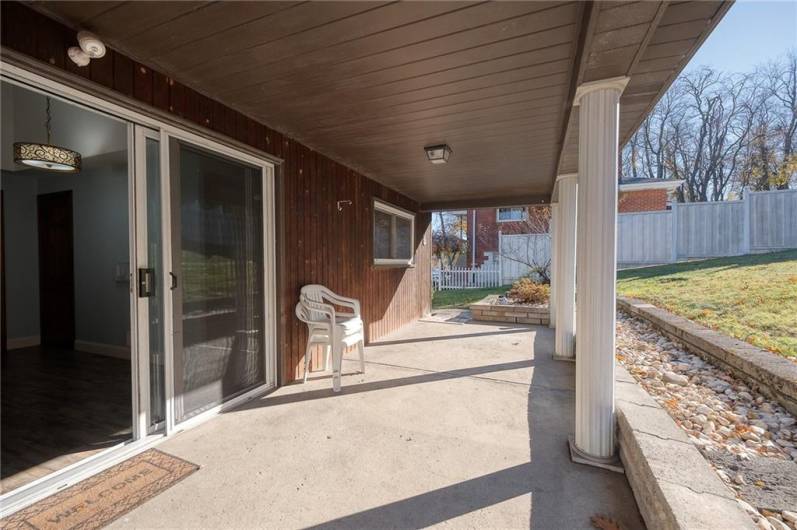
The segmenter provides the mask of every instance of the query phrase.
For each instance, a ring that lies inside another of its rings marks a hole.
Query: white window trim
[[[515,222],[519,222],[523,221],[527,219],[527,207],[500,207],[496,209],[496,220],[498,223]],[[518,208],[522,209],[523,213],[521,219],[501,219],[500,214],[501,210],[507,210],[518,209]]]
[[[379,258],[373,258],[374,265],[401,266],[413,266],[415,253],[415,214],[378,199],[374,199],[373,204],[374,214],[378,211],[408,220],[411,224],[410,233],[411,238],[410,245],[411,254],[409,259]],[[372,218],[371,232],[372,242],[372,248],[375,247],[374,234],[374,228],[375,218]],[[391,239],[395,244],[395,236]],[[395,232],[395,222],[392,226]]]

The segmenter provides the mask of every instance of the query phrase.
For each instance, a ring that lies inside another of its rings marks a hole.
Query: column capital
[[[613,89],[622,94],[631,77],[624,76],[609,78],[584,83],[577,87],[576,93],[574,97],[573,105],[578,106],[582,97],[587,94],[597,90]]]
[[[570,179],[577,179],[578,175],[577,173],[568,173],[566,174],[558,175],[556,179],[556,182],[558,182]]]

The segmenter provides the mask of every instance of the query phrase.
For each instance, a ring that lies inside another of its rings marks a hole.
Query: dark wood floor
[[[131,437],[131,370],[129,361],[79,351],[38,347],[10,350],[2,364],[1,392],[0,485],[2,492],[10,491]]]

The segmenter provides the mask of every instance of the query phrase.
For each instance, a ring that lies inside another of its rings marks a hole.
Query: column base
[[[624,469],[618,456],[614,456],[609,458],[601,458],[588,455],[577,448],[574,441],[574,436],[568,436],[568,443],[571,459],[571,461],[581,464],[589,465],[600,468],[619,473],[624,474]]]
[[[555,353],[551,356],[554,360],[571,362],[575,362],[576,360],[575,356],[565,356]]]

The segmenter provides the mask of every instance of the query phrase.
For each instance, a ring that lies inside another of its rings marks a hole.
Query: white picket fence
[[[481,288],[496,287],[502,286],[501,272],[499,268],[485,267],[480,268],[468,268],[434,269],[432,272],[432,282],[434,290]]]
[[[626,267],[671,263],[683,260],[730,256],[797,248],[797,190],[777,190],[779,191],[745,192],[744,200],[688,203],[674,203],[671,211],[618,214],[617,260],[619,267]]]

